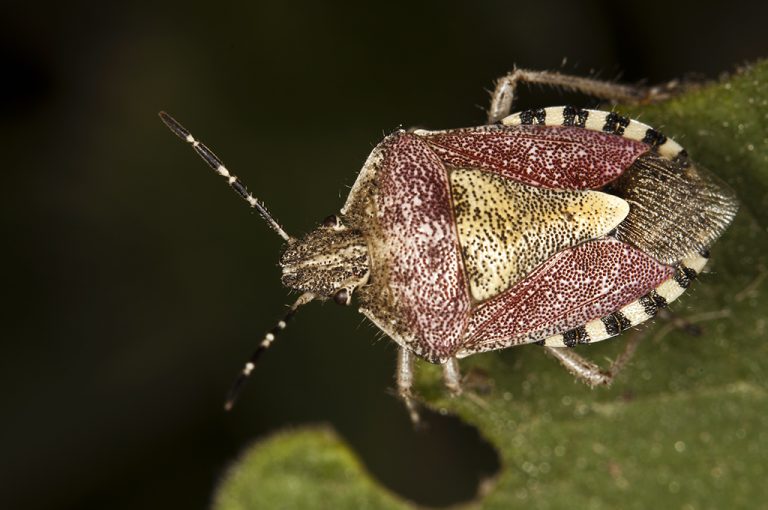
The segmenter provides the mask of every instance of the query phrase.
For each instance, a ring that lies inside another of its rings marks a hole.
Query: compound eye
[[[350,294],[347,288],[342,288],[334,294],[333,299],[337,304],[345,306],[350,304]]]
[[[339,225],[339,221],[336,215],[329,215],[322,221],[322,225],[329,228],[332,227],[336,227]]]

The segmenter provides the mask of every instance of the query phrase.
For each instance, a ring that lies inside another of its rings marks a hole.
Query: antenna
[[[291,305],[288,311],[275,327],[266,334],[258,346],[244,366],[240,374],[230,388],[224,407],[226,411],[230,411],[234,405],[241,392],[243,386],[254,369],[256,363],[263,353],[268,349],[279,333],[285,329],[289,320],[294,316],[299,307],[310,302],[315,299],[315,295],[311,293],[304,293]]]
[[[267,222],[268,226],[286,241],[291,241],[292,239],[284,230],[266,208],[264,204],[250,194],[244,184],[235,176],[230,173],[219,158],[204,144],[194,138],[191,133],[172,117],[162,110],[158,115],[168,128],[180,138],[191,144],[196,153],[216,172],[225,178],[232,189],[238,193],[252,208],[256,209],[262,218]]]

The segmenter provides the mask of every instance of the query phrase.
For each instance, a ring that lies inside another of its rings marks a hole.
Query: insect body
[[[160,114],[171,129],[189,142],[288,241],[280,260],[283,284],[304,293],[291,308],[286,321],[298,307],[314,299],[331,299],[349,305],[353,294],[359,298],[360,311],[399,345],[398,388],[415,418],[411,393],[413,355],[444,366],[445,383],[455,392],[460,389],[457,359],[471,354],[531,343],[542,345],[576,375],[590,384],[608,383],[617,366],[606,372],[566,348],[607,339],[654,316],[682,293],[707,263],[707,249],[729,224],[737,211],[736,199],[724,185],[690,161],[683,148],[654,129],[614,113],[570,107],[553,107],[508,115],[517,81],[553,83],[613,99],[652,99],[654,92],[551,73],[516,72],[499,81],[486,126],[440,131],[398,131],[385,138],[368,157],[342,210],[302,238],[291,238],[210,151],[167,115]],[[264,340],[244,370],[240,382],[253,370],[253,363],[286,324],[284,319]]]

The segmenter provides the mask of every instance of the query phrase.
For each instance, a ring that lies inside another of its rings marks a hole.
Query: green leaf
[[[635,359],[610,389],[590,389],[575,381],[535,345],[469,357],[461,363],[468,380],[464,396],[452,398],[442,389],[439,366],[419,363],[418,390],[429,406],[455,415],[475,426],[498,449],[504,468],[482,500],[467,504],[467,508],[746,508],[767,500],[768,404],[766,269],[768,262],[768,63],[760,63],[715,84],[699,87],[663,104],[617,109],[661,130],[686,147],[693,160],[720,176],[735,189],[743,205],[734,223],[713,249],[709,270],[673,307],[673,311],[704,328],[703,336],[691,337],[662,322],[648,327]],[[410,507],[372,482],[348,448],[327,430],[288,431],[257,445],[235,466],[217,493],[215,509],[276,508],[285,500],[284,508],[405,508]],[[597,361],[615,357],[624,346],[620,339],[577,348],[581,354]]]
[[[285,509],[390,509],[395,510],[409,508],[406,504],[399,501],[370,479],[350,449],[327,427],[316,426],[289,430],[272,436],[266,440],[253,445],[231,469],[220,486],[214,500],[214,508],[218,510]]]

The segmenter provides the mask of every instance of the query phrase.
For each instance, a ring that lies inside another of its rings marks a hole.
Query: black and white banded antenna
[[[180,138],[188,142],[199,156],[217,173],[225,178],[232,189],[238,193],[251,207],[255,209],[268,225],[273,230],[286,241],[291,241],[292,239],[269,212],[264,204],[250,193],[245,186],[237,177],[230,173],[221,160],[204,144],[193,137],[190,132],[171,116],[162,110],[158,115],[168,128]]]
[[[226,411],[230,411],[236,402],[240,394],[244,384],[250,376],[255,367],[256,363],[261,356],[271,345],[279,334],[286,328],[287,324],[293,317],[296,313],[299,307],[310,302],[315,299],[315,295],[308,292],[303,294],[291,305],[286,313],[283,317],[264,337],[258,346],[244,366],[241,372],[231,387],[227,396],[224,406]]]
[[[264,219],[270,228],[286,241],[290,242],[294,239],[288,235],[266,208],[264,204],[248,192],[246,186],[235,176],[230,173],[219,158],[204,144],[193,137],[190,132],[166,112],[162,111],[158,114],[168,128],[180,138],[189,143],[198,155],[218,174],[227,179],[227,183]],[[274,341],[278,334],[286,328],[287,324],[301,306],[315,299],[315,295],[311,293],[304,293],[290,306],[287,312],[279,322],[264,337],[245,365],[230,389],[224,406],[227,411],[231,410],[239,395],[244,384],[251,374],[255,367],[255,363]]]

